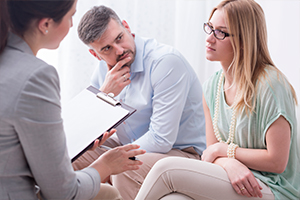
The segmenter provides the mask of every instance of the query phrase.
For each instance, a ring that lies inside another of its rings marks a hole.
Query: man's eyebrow
[[[110,45],[108,45],[104,46],[104,47],[100,49],[100,52],[104,49]]]
[[[115,42],[123,33],[122,31],[121,34],[120,32],[114,40]],[[109,46],[110,45],[107,45],[103,47],[99,50],[101,51]]]
[[[123,36],[123,32],[122,32],[120,33],[119,33],[115,39],[115,42],[122,34]]]

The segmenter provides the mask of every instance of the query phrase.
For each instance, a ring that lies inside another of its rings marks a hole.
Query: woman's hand
[[[94,150],[98,147],[102,145],[108,138],[116,132],[116,129],[113,129],[109,132],[105,132],[102,137],[101,140],[97,139],[94,141],[93,147],[88,150],[94,151],[92,150]]]
[[[204,161],[213,163],[214,162],[216,158],[221,157],[227,157],[227,152],[228,144],[222,142],[218,142],[208,146],[203,152],[202,157],[201,155],[201,160]]]
[[[141,146],[134,144],[130,144],[118,147],[117,147],[113,149],[109,150],[101,155],[97,160],[90,165],[90,167],[92,167],[96,169],[99,173],[102,180],[106,180],[107,177],[111,175],[120,173],[129,170],[137,170],[142,163],[141,161],[137,160],[132,160],[128,158],[133,157],[134,157],[138,155],[143,154],[147,151],[139,149],[137,149]]]
[[[243,164],[237,160],[236,159],[228,158],[225,164],[224,163],[224,168],[226,171],[233,187],[236,192],[241,195],[249,197],[262,197],[262,193],[261,192],[262,188],[259,184],[251,171]]]

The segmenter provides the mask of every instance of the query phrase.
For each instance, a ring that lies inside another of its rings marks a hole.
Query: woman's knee
[[[97,195],[93,200],[108,200],[106,199],[113,200],[121,200],[123,199],[120,194],[118,190],[114,187],[108,184],[101,184],[100,190]]]

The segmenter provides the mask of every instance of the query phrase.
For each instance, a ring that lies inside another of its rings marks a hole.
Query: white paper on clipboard
[[[72,162],[80,155],[86,151],[88,147],[92,144],[94,140],[100,137],[103,133],[112,128],[114,128],[132,114],[136,109],[129,110],[120,105],[114,106],[101,99],[94,93],[96,91],[101,92],[93,88],[94,92],[92,92],[87,88],[82,91],[69,102],[62,106],[62,114],[63,122],[66,138],[68,152]]]

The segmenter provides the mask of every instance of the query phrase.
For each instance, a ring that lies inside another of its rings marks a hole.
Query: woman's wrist
[[[227,157],[230,158],[235,158],[236,150],[238,147],[238,145],[233,143],[231,143],[228,145],[227,152]]]

